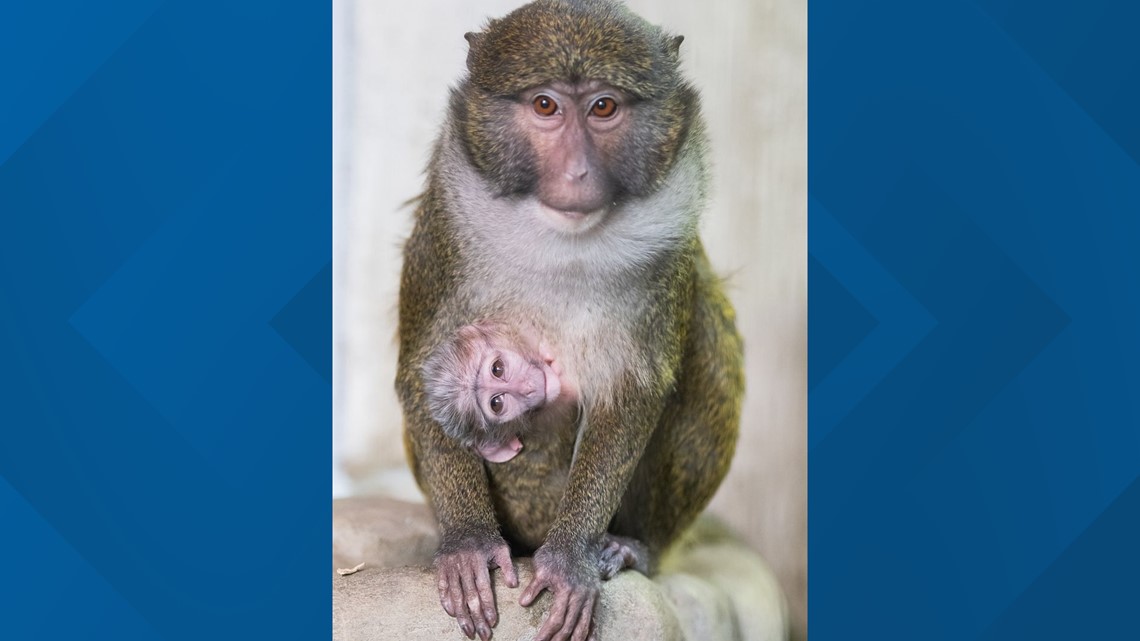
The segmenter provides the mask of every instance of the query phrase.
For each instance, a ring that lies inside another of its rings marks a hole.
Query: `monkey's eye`
[[[595,101],[591,110],[591,114],[599,118],[608,118],[614,115],[617,109],[617,102],[612,98],[606,96]]]
[[[501,414],[503,410],[504,403],[502,394],[497,394],[490,399],[489,405],[492,412],[497,415]]]
[[[536,113],[541,116],[550,116],[555,114],[558,108],[557,104],[551,97],[544,95],[538,95],[533,102],[533,108]]]
[[[496,359],[493,363],[491,367],[491,373],[495,378],[502,379],[504,373],[505,367],[501,359]]]

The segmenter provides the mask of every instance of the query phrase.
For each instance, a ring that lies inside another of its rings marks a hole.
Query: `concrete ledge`
[[[717,523],[703,519],[661,560],[662,571],[651,580],[637,572],[625,571],[603,585],[594,628],[599,641],[784,641],[787,637],[787,608],[775,578],[763,560]],[[333,574],[333,638],[337,641],[374,641],[396,639],[411,641],[460,641],[465,638],[452,618],[440,606],[430,559],[439,541],[433,517],[428,507],[385,498],[354,498],[334,501],[334,569],[366,564],[359,572],[344,576]],[[500,621],[493,631],[494,640],[529,641],[538,629],[552,599],[547,592],[530,608],[519,607],[517,599],[534,574],[530,558],[516,559],[521,587],[512,589],[502,584],[499,570],[492,575]]]

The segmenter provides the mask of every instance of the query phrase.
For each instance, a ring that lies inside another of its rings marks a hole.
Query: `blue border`
[[[0,11],[0,310],[0,586],[0,638],[316,639],[329,636],[331,401],[331,13],[329,5],[135,0],[108,4],[68,0],[50,3],[6,3]]]
[[[1140,638],[1135,578],[1140,565],[1140,287],[1140,49],[1134,42],[1140,4],[1099,0],[1071,4],[1001,0],[860,3],[814,0],[809,3],[809,443],[809,631],[814,639],[1002,639]]]

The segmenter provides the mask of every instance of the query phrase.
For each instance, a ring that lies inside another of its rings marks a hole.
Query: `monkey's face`
[[[595,226],[626,201],[649,197],[662,185],[699,110],[695,91],[680,79],[678,51],[681,39],[648,24],[616,2],[542,2],[525,5],[503,19],[491,21],[484,32],[467,33],[469,76],[452,95],[451,112],[474,166],[496,189],[498,197],[515,198],[532,207],[540,219],[561,232],[580,233]]]
[[[557,81],[531,87],[512,97],[494,97],[476,92],[465,109],[467,144],[478,169],[498,187],[500,197],[520,197],[534,200],[536,216],[543,222],[562,233],[582,233],[595,226],[627,199],[645,198],[655,191],[670,168],[696,108],[696,95],[686,86],[680,86],[669,100],[645,100],[597,79],[573,83]]]
[[[615,150],[625,135],[628,110],[626,96],[618,90],[598,82],[576,84],[556,83],[532,89],[524,93],[520,104],[514,105],[516,123],[537,157],[537,183],[535,191],[541,216],[554,227],[566,231],[581,231],[596,224],[604,215],[613,198],[615,183],[612,171]]]
[[[475,382],[475,394],[480,410],[489,425],[497,425],[510,422],[557,399],[561,391],[560,379],[549,363],[538,359],[527,358],[514,349],[487,344],[481,355],[480,365]]]

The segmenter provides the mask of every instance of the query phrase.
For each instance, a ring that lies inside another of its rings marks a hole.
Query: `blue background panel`
[[[0,11],[0,255],[0,533],[0,627],[4,638],[314,639],[329,635],[331,398],[331,11],[322,4],[134,1],[105,5],[65,3],[6,3]]]
[[[809,569],[810,633],[817,639],[1005,639],[1140,638],[1137,541],[1140,537],[1140,323],[1140,48],[1134,43],[1140,12],[1135,3],[1104,0],[1080,3],[985,1],[851,3],[815,0],[809,4],[809,251],[811,258],[809,289]]]

